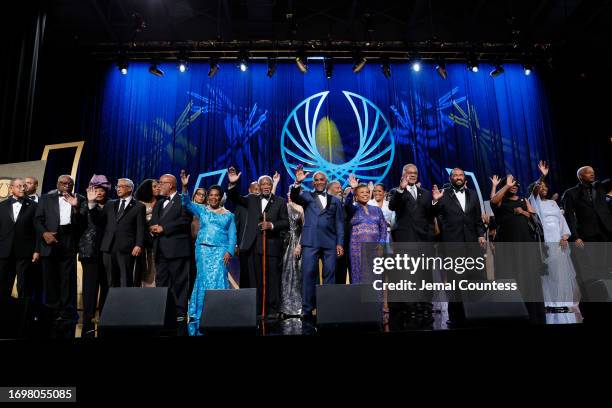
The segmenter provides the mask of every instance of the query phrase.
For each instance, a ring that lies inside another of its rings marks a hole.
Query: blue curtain
[[[447,64],[448,80],[440,78],[432,65],[424,64],[419,72],[413,72],[408,64],[391,64],[391,79],[384,78],[378,64],[370,63],[358,74],[353,73],[349,64],[336,63],[331,79],[326,78],[322,62],[312,61],[306,74],[301,74],[292,63],[279,63],[275,75],[269,79],[266,63],[251,63],[246,73],[230,63],[222,63],[216,76],[208,78],[208,63],[192,63],[187,72],[181,74],[173,63],[158,66],[166,73],[164,77],[155,77],[148,72],[148,64],[131,63],[128,75],[121,75],[115,66],[109,66],[101,91],[96,119],[86,126],[87,147],[96,151],[81,167],[81,184],[94,172],[113,177],[130,177],[136,182],[185,169],[204,186],[217,183],[223,176],[223,170],[232,165],[242,171],[242,186],[262,175],[278,172],[282,175],[281,194],[288,187],[295,164],[302,162],[307,169],[322,168],[344,183],[351,171],[364,181],[380,181],[391,187],[397,185],[404,164],[413,163],[418,166],[423,187],[444,184],[448,179],[447,168],[461,167],[473,174],[486,198],[490,187],[489,176],[512,173],[521,180],[524,193],[528,183],[537,178],[537,160],[546,159],[554,169],[557,165],[546,94],[536,73],[526,77],[520,65],[505,65],[505,74],[493,79],[487,74],[493,67],[482,64],[478,73],[469,72],[463,64]]]

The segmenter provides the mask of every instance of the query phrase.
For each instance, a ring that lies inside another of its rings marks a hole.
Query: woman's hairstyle
[[[385,191],[386,191],[385,185],[382,183],[378,183],[374,185],[375,188],[380,186],[384,192]]]
[[[134,197],[139,201],[150,203],[155,198],[153,195],[152,186],[154,182],[158,181],[154,179],[147,179],[142,181],[134,193]]]
[[[355,189],[354,187],[353,194],[356,196],[359,190],[363,188],[365,188],[369,190],[368,185],[364,183],[359,183],[359,184]]]
[[[205,188],[201,187],[200,188],[196,188],[193,194],[192,193],[191,201],[193,202],[195,201],[195,197],[198,192],[198,191],[202,190],[204,192],[204,196],[205,200],[206,198],[207,193]]]
[[[208,191],[209,193],[213,190],[217,190],[221,198],[222,196],[223,198],[224,192],[223,188],[219,185],[213,185],[209,187]]]
[[[507,183],[507,178],[503,178],[500,183],[499,185],[499,189],[503,188]],[[520,189],[520,183],[518,179],[517,178],[513,178],[516,183],[516,187]],[[513,195],[510,190],[508,190],[505,195],[505,197],[509,197],[513,196]]]

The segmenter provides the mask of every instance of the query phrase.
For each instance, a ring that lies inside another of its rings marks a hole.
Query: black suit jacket
[[[165,258],[173,258],[190,257],[192,244],[191,239],[191,227],[192,217],[182,205],[181,194],[176,193],[172,201],[167,205],[171,206],[164,213],[163,204],[167,199],[163,198],[158,200],[153,210],[152,217],[148,225],[162,225],[164,232],[154,236],[153,245],[153,250],[157,253],[161,252]]]
[[[396,222],[392,231],[393,237],[396,242],[434,242],[434,214],[432,206],[432,195],[430,191],[417,187],[417,200],[415,200],[407,188],[401,193],[394,189],[390,191],[389,209],[396,212]]]
[[[38,234],[42,236],[43,232],[58,232],[60,224],[59,195],[56,189],[55,191],[41,196],[37,208],[34,222]],[[78,247],[79,237],[87,225],[87,199],[81,195],[76,194],[78,201],[78,206],[72,208],[71,215],[72,235],[70,241],[70,250],[78,251]],[[49,245],[41,238],[41,250],[40,252],[41,256],[50,256],[52,252],[52,246]]]
[[[250,194],[244,197],[239,194],[238,187],[228,188],[228,198],[238,206],[244,206],[247,210],[247,216],[245,229],[241,238],[239,247],[241,251],[252,249],[255,243],[255,249],[260,255],[262,252],[262,233],[258,226],[259,222],[263,220],[261,196]],[[264,211],[266,214],[266,221],[273,223],[273,229],[266,232],[266,251],[268,256],[282,256],[283,250],[282,232],[288,230],[289,226],[287,204],[284,198],[273,195],[272,194]]]
[[[144,247],[144,237],[146,225],[146,209],[144,205],[132,198],[121,216],[117,219],[117,213],[120,203],[119,199],[110,201],[102,208],[97,206],[90,210],[95,223],[104,226],[104,234],[102,240],[100,249],[104,252],[117,252],[128,253],[132,251],[135,246]]]
[[[12,204],[9,199],[0,203],[0,258],[16,257],[17,258],[31,258],[34,252],[40,251],[39,233],[37,234],[34,224],[34,220],[37,204],[26,197],[24,200],[16,222],[15,222],[13,213]]]
[[[589,202],[586,188],[582,183],[565,191],[562,200],[562,204],[565,216],[571,232],[571,238],[573,241],[580,239],[587,241],[601,241],[604,236],[611,240],[612,234],[612,217],[606,203],[605,198],[606,192],[601,183],[593,183],[593,201]]]
[[[434,213],[437,217],[441,235],[441,242],[477,242],[479,237],[484,237],[486,230],[481,215],[481,209],[478,196],[475,191],[467,189],[465,191],[466,196],[465,213],[463,210],[455,193],[453,188],[448,188],[444,190],[444,194],[437,204],[433,205]]]

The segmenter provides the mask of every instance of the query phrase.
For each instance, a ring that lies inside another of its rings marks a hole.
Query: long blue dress
[[[200,225],[196,241],[196,252],[197,274],[188,307],[189,322],[188,329],[190,335],[199,335],[199,327],[204,301],[204,297],[206,289],[229,289],[228,274],[228,268],[224,265],[223,258],[227,251],[233,256],[236,243],[236,228],[234,216],[231,212],[219,214],[209,210],[206,206],[194,203],[190,199],[189,194],[183,194],[182,199],[184,207],[193,214],[199,217]]]

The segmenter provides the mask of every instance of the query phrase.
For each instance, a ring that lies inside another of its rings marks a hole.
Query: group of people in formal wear
[[[426,190],[420,185],[417,165],[404,165],[398,186],[388,191],[383,184],[364,184],[351,174],[346,188],[320,170],[311,174],[298,165],[286,197],[274,194],[281,177],[264,175],[251,183],[247,193],[240,191],[241,172],[229,167],[227,188],[215,185],[189,193],[189,175],[182,170],[179,179],[170,174],[143,181],[137,188],[128,177],[116,180],[116,199],[110,199],[111,183],[104,175],[93,175],[85,195],[74,194],[74,180],[68,175],[59,176],[55,190],[37,197],[38,181],[32,177],[12,179],[9,198],[0,203],[0,300],[10,298],[16,279],[18,296],[39,301],[58,320],[77,320],[77,256],[82,265],[83,333],[93,331],[96,312],[103,309],[109,287],[168,287],[177,309],[177,321],[186,323],[190,335],[198,335],[207,289],[230,289],[229,269],[233,258],[240,271],[238,286],[256,288],[258,315],[263,319],[281,319],[287,317],[316,318],[316,284],[356,284],[372,282],[372,271],[363,262],[364,243],[375,243],[389,251],[389,243],[472,243],[485,251],[490,242],[508,243],[539,242],[544,250],[533,256],[533,267],[525,268],[524,256],[511,252],[496,254],[495,278],[513,277],[528,290],[540,290],[546,303],[531,303],[530,314],[538,317],[546,307],[577,309],[578,299],[585,301],[586,287],[595,280],[605,278],[608,271],[584,271],[577,266],[567,242],[575,242],[575,248],[586,249],[593,242],[609,242],[612,238],[611,183],[595,181],[595,170],[587,165],[577,170],[578,184],[564,193],[561,206],[549,196],[547,163],[538,162],[541,177],[528,188],[528,196],[520,196],[519,181],[511,175],[501,178],[493,175],[490,202],[493,214],[484,214],[476,191],[467,187],[465,172],[459,168],[452,169],[447,185]],[[384,302],[384,313],[431,312],[430,301],[411,303]],[[448,294],[450,320],[460,322],[464,317],[456,293]],[[303,184],[311,176],[313,189],[307,190]],[[234,213],[225,208],[226,199],[234,205]],[[483,274],[469,279],[487,279]]]

